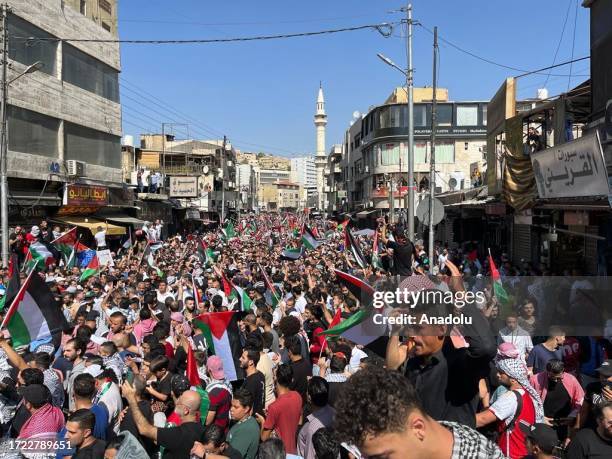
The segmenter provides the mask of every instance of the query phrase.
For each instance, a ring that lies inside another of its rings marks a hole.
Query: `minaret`
[[[316,127],[316,152],[315,161],[317,176],[318,210],[323,211],[325,201],[324,188],[325,184],[324,175],[324,169],[327,161],[326,157],[325,140],[327,120],[327,116],[325,112],[325,104],[322,86],[320,82],[320,87],[318,93],[316,108],[316,112],[314,118],[314,123]]]

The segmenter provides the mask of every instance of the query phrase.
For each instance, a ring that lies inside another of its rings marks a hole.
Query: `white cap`
[[[103,370],[101,366],[97,364],[94,364],[87,367],[86,368],[83,373],[89,374],[95,378],[96,378],[103,373]]]

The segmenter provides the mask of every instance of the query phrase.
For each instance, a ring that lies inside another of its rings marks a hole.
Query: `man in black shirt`
[[[246,376],[243,387],[249,390],[253,397],[253,414],[257,414],[264,415],[265,399],[265,377],[256,367],[259,362],[260,356],[260,352],[257,350],[245,347],[240,358],[240,366],[245,372]]]
[[[607,402],[612,402],[612,360],[606,360],[596,370],[599,374],[599,381],[588,384],[585,391],[586,393],[580,416],[581,426],[595,428],[596,424],[593,414],[593,410]]]
[[[129,431],[142,445],[152,458],[157,449],[155,445],[151,439],[141,436],[136,425],[130,409],[128,408],[120,424],[120,431]],[[138,406],[141,412],[147,421],[152,424],[153,422],[154,415],[151,408],[151,400],[145,395],[146,382],[143,376],[137,375],[134,378],[133,385],[135,389],[135,395],[137,399]]]
[[[593,429],[588,428],[580,430],[574,437],[569,446],[565,457],[568,459],[602,459],[612,457],[612,402],[605,402],[597,411],[597,427]]]
[[[403,230],[399,228],[396,228],[393,235],[394,240],[389,239],[387,236],[387,225],[383,223],[382,228],[381,239],[388,249],[393,250],[393,273],[400,276],[408,276],[412,275],[413,260],[415,251],[412,242],[406,238]]]
[[[164,451],[161,459],[185,459],[189,458],[191,448],[196,441],[200,439],[204,429],[202,425],[198,420],[201,399],[198,393],[190,390],[185,392],[180,396],[175,405],[175,411],[181,419],[181,426],[166,428],[157,428],[148,421],[140,410],[134,387],[126,380],[122,386],[122,395],[128,401],[129,407],[140,435],[155,441]]]
[[[389,338],[386,357],[387,369],[397,369],[406,362],[406,376],[411,381],[420,397],[425,410],[436,420],[453,421],[474,427],[476,423],[476,412],[479,401],[479,381],[489,373],[489,365],[496,352],[495,340],[490,331],[487,320],[473,304],[467,304],[460,311],[466,323],[452,335],[450,326],[426,324],[410,326],[406,333],[410,336],[408,341],[402,343],[396,333]],[[449,305],[424,302],[416,303],[409,313],[414,316],[416,324],[420,323],[423,317],[445,317],[453,313]],[[430,290],[423,290],[421,298],[427,298]],[[411,276],[416,285],[422,276]],[[402,285],[411,290],[406,284],[407,278]],[[459,330],[463,336],[451,336],[458,335]],[[470,318],[471,324],[467,323]]]
[[[90,410],[84,409],[79,409],[71,414],[68,418],[66,425],[66,437],[70,442],[71,446],[76,448],[76,454],[72,455],[73,459],[98,459],[104,456],[106,442],[98,439],[93,436],[93,431],[95,423],[95,416]]]
[[[307,398],[307,394],[308,378],[312,376],[312,367],[309,361],[304,359],[301,354],[301,345],[298,336],[294,335],[284,339],[284,346],[287,350],[290,361],[290,366],[293,372],[293,385],[292,389],[298,392],[302,397],[303,405],[305,405]]]

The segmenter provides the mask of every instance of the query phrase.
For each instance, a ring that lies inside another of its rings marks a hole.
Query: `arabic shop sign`
[[[170,197],[184,198],[197,197],[198,193],[197,183],[199,178],[195,177],[174,176],[170,178]]]
[[[532,154],[531,159],[538,190],[539,198],[555,198],[609,196],[608,176],[598,133],[595,131],[575,140]]]
[[[99,186],[75,185],[66,185],[65,190],[63,204],[66,206],[85,206],[94,207],[105,206],[108,202],[108,188]]]

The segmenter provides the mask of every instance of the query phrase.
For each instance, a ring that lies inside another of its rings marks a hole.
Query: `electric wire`
[[[552,65],[556,64],[556,61],[563,39],[567,23],[569,17],[569,13],[574,0],[569,0],[561,33],[553,58]],[[550,72],[549,72],[543,86],[541,86],[545,88],[549,80],[550,76]]]
[[[14,37],[14,39],[22,40],[30,42],[45,41],[70,42],[108,43],[131,44],[202,44],[262,41],[303,37],[333,34],[371,29],[376,30],[382,35],[386,37],[390,36],[397,22],[373,24],[318,31],[258,36],[203,39],[140,40],[110,39],[63,38],[51,37]]]
[[[577,0],[576,1],[575,13],[574,22],[573,35],[572,40],[572,44],[571,59],[573,60],[574,56],[575,46],[576,30],[578,11],[579,3],[581,3]],[[567,89],[567,91],[569,91],[571,83],[572,73],[573,62],[570,63],[570,64],[568,80]]]

